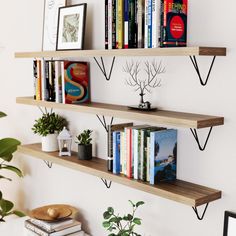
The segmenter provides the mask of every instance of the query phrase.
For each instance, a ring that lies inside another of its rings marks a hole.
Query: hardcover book
[[[177,130],[173,129],[166,129],[168,130],[163,130],[151,132],[150,139],[150,184],[157,184],[158,182],[171,181],[175,180],[176,178],[176,173],[177,151]]]
[[[161,47],[185,47],[187,44],[187,9],[188,3],[187,5],[187,0],[162,0],[161,9]]]
[[[64,88],[63,95],[64,96],[63,100],[66,104],[81,103],[89,102],[90,100],[90,95],[89,66],[87,62],[69,61],[64,61],[63,65],[64,69],[64,75],[62,79],[64,84]]]
[[[108,49],[108,0],[105,0],[105,49]]]
[[[34,88],[33,96],[36,101],[36,94],[37,80],[37,60],[33,60],[33,90]]]
[[[120,156],[120,131],[117,131],[113,132],[113,173],[116,174],[120,174],[121,169]]]

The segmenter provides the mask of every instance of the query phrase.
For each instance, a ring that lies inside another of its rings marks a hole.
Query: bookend
[[[196,129],[194,129],[190,128],[191,131],[198,145],[199,149],[199,150],[204,151],[208,142],[211,132],[213,127],[211,127],[209,131],[205,142],[203,146],[200,144],[200,143]]]
[[[192,207],[198,219],[199,220],[203,220],[204,217],[208,206],[210,204],[208,203],[207,203],[204,210],[201,217],[200,215],[199,217],[199,214],[197,208],[198,207]]]
[[[49,168],[51,169],[52,168],[52,164],[54,163],[44,160],[45,163],[48,167]]]
[[[101,57],[101,62],[102,66],[101,66],[95,56],[94,59],[100,69],[107,81],[109,81],[111,77],[111,75],[113,68],[115,60],[115,56],[114,55],[112,62],[111,68],[110,69],[109,76],[107,75],[106,70],[103,59],[103,57]]]
[[[111,187],[112,181],[109,181],[109,184],[108,181],[105,179],[101,178],[101,179],[105,185],[108,189]]]
[[[189,56],[194,67],[197,73],[200,80],[201,85],[204,86],[207,84],[209,77],[211,73],[212,68],[215,61],[216,56],[213,56],[213,59],[211,63],[210,68],[207,75],[205,82],[204,82],[200,73],[197,61],[195,56]]]

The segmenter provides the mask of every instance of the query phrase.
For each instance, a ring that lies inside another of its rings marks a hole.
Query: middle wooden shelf
[[[67,110],[71,111],[87,113],[99,115],[109,116],[119,118],[134,120],[143,121],[148,122],[146,123],[152,122],[156,124],[169,126],[176,127],[193,128],[195,129],[204,128],[222,125],[224,124],[224,117],[207,115],[198,114],[181,112],[174,111],[160,110],[150,112],[140,111],[130,109],[126,106],[110,104],[93,102],[86,104],[66,104],[51,102],[35,100],[31,97],[18,97],[15,101],[19,104],[31,105],[36,106]]]
[[[41,151],[41,144],[30,144],[18,147],[18,153],[25,154],[31,157],[37,158],[42,160],[47,161],[72,169],[86,173],[101,178],[107,179],[126,186],[146,192],[158,196],[181,203],[194,207],[196,207],[216,200],[221,198],[221,191],[203,186],[180,180],[178,180],[171,182],[166,182],[160,183],[156,185],[150,185],[149,183],[138,180],[130,179],[122,175],[116,175],[108,171],[107,170],[107,164],[105,160],[98,158],[93,158],[91,161],[79,160],[78,159],[75,152],[71,157],[59,157],[58,152],[48,153]]]

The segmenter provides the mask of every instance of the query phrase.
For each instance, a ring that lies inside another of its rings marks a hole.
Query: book
[[[55,98],[56,94],[55,89],[55,61],[49,61],[48,79],[49,94],[48,101],[53,102],[55,102]]]
[[[59,228],[55,230],[56,229],[50,230],[46,230],[43,228],[37,225],[33,224],[30,220],[26,220],[25,223],[25,228],[41,236],[61,236],[69,234],[74,233],[81,230],[81,224],[79,221],[75,221],[69,225],[65,226],[62,226],[59,230]]]
[[[37,80],[37,60],[33,60],[33,97],[36,101],[36,94]]]
[[[151,0],[145,0],[144,15],[144,48],[148,48],[148,41],[149,43],[148,36],[148,26],[149,18],[148,11],[149,1]]]
[[[64,61],[62,66],[64,71],[62,79],[63,83],[62,87],[63,89],[62,93],[63,95],[63,103],[69,104],[78,103],[82,103],[89,102],[90,100],[90,91],[89,70],[89,66],[88,62],[70,61]]]
[[[148,0],[147,15],[147,24],[148,36],[148,40],[147,38],[148,42],[148,48],[151,48],[152,46],[152,22],[153,24],[152,17],[152,0]]]
[[[105,49],[108,49],[108,0],[105,0]]]
[[[29,221],[30,222],[33,224],[38,226],[48,231],[52,230],[56,230],[66,226],[69,225],[71,225],[75,220],[72,218],[66,218],[66,219],[55,222],[49,222],[36,219],[32,218],[30,218]]]
[[[124,4],[123,0],[117,0],[118,5],[116,6],[118,6],[117,11],[117,47],[115,48],[119,49],[122,49],[124,46]]]
[[[120,131],[117,131],[113,132],[113,173],[116,174],[120,174],[121,169],[120,154]]]
[[[133,157],[132,159],[133,154],[132,145],[132,131],[131,127],[126,127],[125,130],[126,147],[126,166],[127,170],[126,171],[126,175],[128,178],[132,178],[132,163]]]
[[[131,0],[124,0],[124,48],[127,48],[125,49],[129,48],[129,1]]]
[[[131,123],[127,123],[115,124],[109,125],[107,126],[108,130],[107,137],[107,153],[108,157],[113,157],[113,132],[116,131],[120,131],[124,130],[124,128],[128,126],[132,126],[133,125],[132,121]]]
[[[144,20],[145,0],[137,0],[137,47],[139,48],[143,48],[144,46]]]
[[[150,184],[158,184],[158,182],[171,181],[175,180],[176,178],[176,173],[177,151],[177,130],[173,129],[166,129],[168,130],[163,130],[151,132],[150,139]]]
[[[117,3],[116,5],[117,0],[112,0],[112,49],[116,49],[116,9]]]
[[[187,10],[188,4],[187,0],[162,0],[161,9],[161,47],[183,47],[187,46]]]
[[[55,101],[58,103],[62,103],[62,76],[61,65],[61,61],[55,61]]]
[[[42,98],[42,89],[41,85],[42,81],[41,83],[42,77],[42,73],[41,64],[41,60],[37,60],[37,71],[36,86],[36,100],[41,100]]]
[[[44,101],[48,101],[49,97],[49,62],[47,60],[43,59],[42,60],[42,79],[41,83],[42,93],[42,100]]]
[[[66,236],[91,236],[87,234],[83,231],[77,231],[77,232],[69,234],[66,234]],[[24,229],[27,231],[25,232],[27,236],[37,236],[39,235],[31,231],[28,230],[28,229]]]
[[[161,5],[160,0],[152,0],[152,46],[150,47],[155,48],[156,48],[160,46],[160,17]]]
[[[121,168],[120,173],[124,174],[125,176],[126,174],[127,169],[126,164],[126,142],[125,133],[124,131],[120,131],[120,158]]]
[[[112,0],[108,0],[108,49],[112,49],[112,18],[113,14],[112,10],[113,12],[112,4]]]
[[[128,47],[131,48],[136,48],[137,46],[137,40],[136,36],[137,32],[136,27],[137,27],[136,22],[136,0],[129,0],[129,6],[128,4],[129,14],[128,32]]]

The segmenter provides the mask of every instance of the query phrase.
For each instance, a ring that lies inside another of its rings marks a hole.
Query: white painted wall
[[[46,204],[55,203],[66,203],[79,207],[85,229],[95,236],[107,235],[101,225],[103,212],[107,206],[114,206],[121,214],[126,212],[129,208],[128,198],[134,201],[145,200],[145,205],[139,210],[138,215],[144,220],[139,232],[146,236],[221,236],[223,228],[223,214],[226,209],[236,211],[235,201],[236,197],[236,174],[235,170],[236,162],[235,146],[236,134],[235,86],[236,34],[232,23],[236,21],[234,11],[236,4],[234,0],[228,0],[225,4],[218,0],[208,0],[204,1],[189,1],[189,45],[224,46],[228,48],[227,57],[217,58],[207,87],[201,87],[195,72],[188,57],[171,57],[155,58],[162,61],[167,71],[162,80],[162,87],[155,90],[149,97],[152,103],[162,108],[197,113],[225,116],[225,125],[214,128],[205,152],[200,152],[189,130],[185,129],[179,129],[178,143],[178,178],[222,190],[223,194],[222,199],[211,203],[202,222],[198,221],[191,207],[161,198],[114,183],[109,191],[98,178],[55,165],[49,170],[43,162],[27,156],[16,155],[25,174],[24,179],[9,184],[1,181],[1,189],[3,188],[5,196],[17,201],[17,205],[22,209],[27,210]],[[0,109],[8,113],[8,117],[0,121],[1,137],[10,136],[16,137],[25,143],[40,141],[39,137],[33,135],[31,128],[34,121],[41,114],[37,108],[15,104],[15,97],[32,95],[32,63],[29,59],[14,59],[14,51],[36,51],[41,49],[41,44],[43,0],[39,1],[21,0],[22,1],[2,1],[0,11],[0,26],[1,30],[0,45],[0,72],[1,76],[0,97]],[[131,89],[125,85],[125,74],[121,71],[125,61],[133,58],[117,58],[111,82],[107,83],[91,58],[91,72],[92,100],[121,104],[133,104],[138,102],[139,98]],[[85,128],[91,128],[95,130],[96,155],[106,158],[106,148],[105,132],[94,115],[57,111],[66,116],[70,122],[70,127],[74,135]],[[103,48],[104,35],[103,16],[103,1],[87,0],[88,6],[88,12],[86,36],[86,48]],[[205,73],[208,69],[211,58],[204,58],[200,57],[200,66]],[[105,62],[109,65],[111,58],[106,58]],[[200,133],[205,137],[206,131]],[[148,58],[137,58],[142,61]]]

